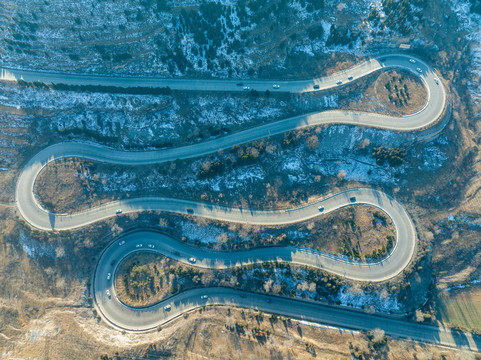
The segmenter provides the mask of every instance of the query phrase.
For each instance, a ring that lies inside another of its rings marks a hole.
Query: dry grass
[[[102,322],[98,323],[93,319],[88,309],[52,310],[27,324],[16,337],[8,341],[0,335],[0,344],[5,358],[20,358],[90,360],[97,360],[103,355],[124,360],[130,360],[143,358],[162,359],[251,359],[347,359],[359,354],[365,354],[369,358],[398,359],[442,359],[441,354],[446,359],[463,358],[463,353],[450,349],[444,349],[397,340],[388,340],[388,345],[375,352],[369,351],[369,342],[365,335],[353,332],[321,327],[312,327],[282,318],[275,322],[270,321],[269,315],[257,316],[258,312],[222,307],[208,307],[204,310],[200,309],[163,327],[161,332],[155,331],[145,334],[136,334],[122,333],[109,327]],[[254,335],[265,333],[265,337]]]
[[[83,209],[100,205],[103,200],[113,200],[112,196],[107,197],[100,195],[90,187],[90,182],[85,178],[80,176],[80,174],[90,175],[89,170],[91,166],[90,162],[77,161],[74,159],[61,159],[52,165],[48,165],[48,170],[43,170],[36,179],[35,188],[37,197],[41,199],[43,205],[47,210],[63,213],[69,212],[73,209],[79,211]],[[94,181],[97,179],[94,174]]]
[[[274,233],[267,236],[264,232],[268,227],[229,224],[229,230],[237,232],[251,241],[236,241],[223,236],[213,248],[224,250],[237,250],[261,246],[290,245],[306,246],[333,254],[342,254],[352,257],[358,257],[363,260],[367,257],[372,257],[373,252],[386,247],[388,236],[395,236],[394,226],[389,218],[377,209],[369,206],[356,206],[343,208],[308,221],[296,224],[290,227],[276,227]],[[36,182],[35,188],[38,195],[47,209],[63,213],[77,211],[125,196],[133,197],[152,194],[151,192],[141,189],[123,195],[110,192],[100,192],[94,191],[105,182],[96,174],[121,172],[127,168],[74,159],[66,159],[51,164],[41,172]],[[180,188],[176,190],[160,188],[155,190],[156,196],[183,198],[187,197]],[[135,167],[131,169],[134,179],[143,179],[152,171],[153,167]],[[231,195],[227,194],[221,198],[215,197],[222,205],[235,206],[238,198],[235,194]],[[190,194],[189,200],[212,202],[211,197],[199,192]],[[293,205],[281,201],[269,204],[266,198],[263,206],[276,208],[289,207]],[[254,203],[257,197],[241,200],[242,206],[248,208],[255,208],[261,204]],[[171,167],[167,164],[155,167],[155,171],[162,173]],[[212,222],[202,219],[196,219],[202,227]],[[285,235],[297,231],[305,235],[297,237]],[[287,197],[291,194],[284,194],[278,196],[273,195],[269,198]],[[375,214],[385,217],[385,221]],[[313,196],[310,201],[317,200]],[[50,181],[53,177],[57,181]],[[260,199],[265,198],[259,194]],[[185,234],[179,234],[181,238]]]
[[[381,73],[374,84],[374,91],[378,98],[386,107],[392,111],[404,114],[413,113],[423,107],[426,102],[427,92],[421,81],[421,80],[408,71],[398,70],[392,70]],[[386,86],[390,87],[390,92],[386,87]]]
[[[440,292],[436,302],[437,318],[444,323],[454,326],[460,327],[464,329],[475,330],[481,333],[481,289],[477,287],[466,290],[462,290],[451,293],[447,291]]]
[[[352,257],[353,249],[356,249],[360,255],[360,259],[365,260],[366,257],[371,257],[372,252],[387,246],[387,237],[396,235],[394,226],[390,218],[376,208],[369,206],[351,206],[343,208],[318,219],[301,224],[300,228],[311,229],[311,236],[305,241],[299,242],[299,245],[315,248],[333,254],[343,254]]]
[[[115,287],[117,295],[125,304],[132,306],[147,306],[158,302],[172,294],[172,290],[176,292],[177,288],[174,282],[175,276],[170,279],[167,270],[173,269],[179,265],[177,262],[158,254],[148,253],[144,253],[133,254],[127,257],[119,266],[116,273],[115,282]],[[138,282],[141,280],[146,280],[146,275],[152,278],[153,289],[148,282],[143,286],[133,287],[133,278]],[[127,287],[124,279],[124,275],[128,277]],[[143,270],[135,274],[135,268]]]

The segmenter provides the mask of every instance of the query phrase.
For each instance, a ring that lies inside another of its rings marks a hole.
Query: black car
[[[189,214],[193,214],[194,212],[194,210],[189,208],[188,210],[187,208],[187,213]]]
[[[111,266],[114,266],[116,262],[115,258],[113,261],[112,259]]]
[[[355,197],[351,197],[350,200],[352,203],[356,202],[356,198]]]
[[[272,301],[273,300],[269,299],[264,300],[268,303],[272,303]]]
[[[241,82],[240,82],[235,85],[239,86],[241,86],[245,85]]]
[[[313,86],[314,89],[318,89],[321,87],[317,84]]]

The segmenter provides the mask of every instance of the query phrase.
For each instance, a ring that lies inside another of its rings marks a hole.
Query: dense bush
[[[389,165],[393,167],[402,165],[404,161],[406,155],[406,150],[402,148],[386,148],[382,146],[373,149],[372,157],[376,159],[376,163],[379,165],[383,165],[387,161]]]
[[[336,25],[332,25],[330,29],[330,34],[326,42],[326,46],[335,45],[347,45],[357,40],[359,33],[352,32],[349,28],[341,27],[337,27]]]
[[[412,33],[412,27],[416,25],[418,21],[418,18],[422,18],[422,12],[426,5],[428,0],[382,0],[383,11],[386,15],[382,21],[376,8],[372,9],[368,17],[368,21],[372,21],[374,25],[381,25],[381,28],[386,28],[398,31],[405,35]]]
[[[199,179],[204,179],[210,177],[212,177],[222,172],[225,168],[225,163],[220,160],[216,160],[218,161],[204,162],[201,169],[200,170],[198,175]]]
[[[470,0],[471,5],[470,8],[471,12],[476,13],[481,15],[481,0]]]

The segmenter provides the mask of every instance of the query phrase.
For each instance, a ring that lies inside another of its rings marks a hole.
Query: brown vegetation
[[[422,108],[425,104],[427,100],[427,92],[423,84],[419,78],[408,71],[400,70],[390,70],[380,74],[374,85],[374,90],[380,100],[388,109],[405,114],[412,113]]]
[[[120,265],[115,275],[115,282],[116,294],[122,302],[131,306],[147,306],[157,303],[170,296],[191,288],[219,286],[236,288],[251,292],[257,292],[292,297],[308,297],[313,293],[313,299],[334,302],[336,296],[344,282],[336,276],[331,275],[321,270],[281,263],[268,262],[254,265],[224,270],[217,270],[203,269],[179,263],[161,255],[142,252],[128,256]],[[279,281],[277,274],[282,274],[284,279],[290,279],[291,285],[285,280]]]

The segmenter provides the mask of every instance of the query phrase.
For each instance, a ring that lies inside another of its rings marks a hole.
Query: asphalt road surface
[[[105,250],[97,266],[93,283],[95,303],[103,317],[115,327],[136,331],[151,329],[193,308],[207,304],[230,304],[353,329],[365,329],[382,328],[391,335],[452,346],[464,346],[477,350],[478,339],[464,334],[453,334],[447,330],[315,303],[283,298],[276,298],[221,288],[198,289],[184,292],[151,307],[136,309],[125,306],[117,299],[112,282],[116,266],[122,258],[135,251],[156,251],[183,262],[193,255],[197,260],[195,266],[209,268],[226,268],[270,260],[278,260],[317,267],[351,279],[370,281],[382,281],[394,277],[408,265],[414,252],[416,241],[415,229],[410,218],[401,205],[387,195],[372,189],[354,189],[331,196],[317,203],[293,209],[280,209],[268,211],[224,207],[203,203],[169,198],[145,197],[112,202],[83,212],[72,214],[57,214],[46,211],[36,201],[33,191],[36,177],[47,164],[62,158],[74,157],[125,165],[143,165],[196,157],[265,137],[313,125],[342,123],[405,131],[419,130],[430,126],[441,118],[446,106],[446,92],[432,68],[418,59],[402,55],[389,55],[378,59],[372,59],[343,72],[319,79],[300,81],[245,81],[241,87],[233,80],[191,80],[181,79],[127,78],[2,69],[1,74],[3,80],[23,79],[29,81],[78,85],[95,85],[129,87],[137,86],[168,87],[179,90],[244,91],[243,86],[260,91],[302,92],[324,90],[342,85],[382,69],[394,67],[407,69],[420,77],[427,89],[428,97],[425,107],[413,114],[397,117],[361,112],[336,110],[298,116],[238,132],[218,139],[173,149],[139,152],[118,151],[99,145],[73,142],[56,144],[39,152],[26,164],[19,177],[16,188],[16,203],[22,217],[34,227],[44,230],[66,230],[81,227],[112,216],[117,216],[116,210],[121,208],[123,213],[151,210],[167,211],[235,222],[268,225],[290,224],[312,218],[351,204],[369,204],[379,208],[391,217],[396,228],[397,236],[395,247],[389,256],[380,262],[365,265],[313,250],[295,247],[260,249],[244,252],[215,253],[200,249],[194,249],[156,232],[139,231],[126,235]],[[163,309],[167,303],[171,305],[170,312]],[[272,84],[279,84],[278,90],[273,89]],[[208,299],[200,299],[201,295],[207,295]]]
[[[305,301],[252,293],[217,287],[188,290],[164,300],[150,307],[138,308],[129,307],[119,300],[115,291],[114,282],[118,266],[126,256],[139,251],[163,254],[183,263],[202,268],[210,268],[221,269],[247,265],[264,261],[285,261],[325,269],[322,265],[324,258],[330,259],[331,255],[310,249],[303,249],[295,247],[274,247],[235,252],[222,252],[196,248],[177,241],[162,233],[152,230],[139,230],[125,234],[114,241],[103,251],[94,273],[93,290],[95,304],[103,318],[114,327],[131,331],[147,331],[174,319],[184,313],[205,305],[228,305],[257,310],[354,330],[373,330],[377,328],[383,329],[387,335],[447,346],[465,348],[475,351],[481,349],[481,340],[479,336],[453,331],[447,328],[414,323],[401,318],[370,314],[360,310],[328,305],[312,301]],[[189,260],[192,256],[195,260],[194,264]],[[371,266],[364,264],[367,269]]]

